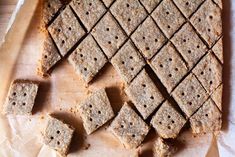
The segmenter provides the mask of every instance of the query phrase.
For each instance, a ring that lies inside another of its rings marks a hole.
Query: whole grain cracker
[[[212,48],[212,50],[221,62],[222,64],[223,62],[223,41],[221,37],[217,42]]]
[[[166,141],[165,142],[162,138],[158,137],[157,140],[154,141],[153,152],[154,157],[170,157],[174,155],[177,150],[177,148],[170,143]]]
[[[148,12],[149,13],[150,13],[154,10],[153,9],[157,7],[157,5],[162,1],[160,0],[140,0],[140,1],[144,6]]]
[[[114,0],[103,0],[103,1],[107,8],[108,7],[114,2],[112,1],[116,1]]]
[[[212,99],[220,110],[221,112],[222,110],[222,104],[223,106],[222,102],[223,84],[222,84],[212,93],[211,97]]]
[[[214,2],[218,4],[221,9],[223,9],[223,7],[222,0],[214,0]]]

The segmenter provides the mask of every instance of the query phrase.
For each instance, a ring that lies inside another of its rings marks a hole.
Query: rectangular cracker
[[[43,3],[43,10],[42,17],[44,24],[44,25],[48,25],[48,23],[52,20],[55,15],[63,5],[60,0],[44,0]]]
[[[164,99],[163,95],[161,94],[159,90],[149,76],[145,70],[144,68],[136,77],[126,89],[126,92],[130,99],[131,99],[135,106],[141,114],[144,119],[146,119],[160,104]]]
[[[57,119],[50,116],[44,133],[43,138],[44,143],[53,149],[54,149],[63,155],[66,155],[68,152],[73,135],[73,134],[75,130],[73,127]]]
[[[217,57],[221,62],[223,65],[223,41],[222,37],[221,37],[212,48],[212,50]]]
[[[165,34],[167,38],[170,38],[180,27],[185,21],[185,20],[181,13],[173,3],[171,0],[163,0],[156,9],[152,12],[152,16],[158,25]]]
[[[205,41],[206,41],[210,48],[212,47],[214,43],[218,40],[222,33],[222,28],[221,9],[211,0],[207,0],[202,5],[197,11],[191,18],[190,20],[193,25]]]
[[[180,81],[187,72],[188,70],[184,62],[172,44],[169,42],[168,44],[164,46],[156,56],[151,60],[150,64],[155,73],[159,78],[163,84],[166,88],[169,93],[170,93]]]
[[[108,12],[107,12],[91,32],[94,37],[98,43],[101,47],[104,52],[109,59],[114,55],[127,38],[127,37],[122,29],[118,24],[112,15]]]
[[[221,84],[222,80],[222,66],[211,51],[196,65],[197,66],[193,69],[193,73],[197,76],[198,79],[206,90],[207,90],[208,93],[211,93]]]
[[[107,60],[105,56],[95,41],[91,35],[88,35],[78,46],[74,52],[70,55],[68,59],[70,63],[74,68],[76,72],[77,73],[82,76],[83,80],[87,83],[89,83],[94,77],[102,68],[107,62]]]
[[[162,1],[160,0],[140,0],[140,1],[144,6],[148,12],[149,13],[151,13],[152,12],[155,7],[156,9],[156,6]]]
[[[106,11],[106,10],[103,4],[100,0],[72,0],[70,4],[70,5],[76,13],[81,20],[82,22],[85,26],[88,31],[90,31],[92,27],[96,24],[101,17]]]
[[[118,0],[114,2],[114,4],[110,7],[111,12],[114,16],[119,22],[122,27],[126,32],[129,36],[131,34],[144,19],[147,15],[146,11],[145,10],[138,0]]]
[[[157,140],[154,141],[153,151],[154,157],[170,157],[174,155],[177,150],[177,147],[173,146],[172,144],[168,142],[163,140],[162,138],[158,137]]]
[[[181,11],[185,16],[185,17],[189,18],[192,14],[193,13],[196,11],[201,4],[201,3],[205,1],[206,0],[173,0],[174,2]]]
[[[118,114],[113,121],[110,126],[110,129],[113,134],[117,137],[126,148],[130,148],[129,149],[138,147],[142,142],[149,131],[150,129],[149,127],[133,109],[126,103],[125,102]]]
[[[161,31],[154,22],[152,18],[149,16],[143,23],[139,25],[137,29],[131,36],[131,38],[134,43],[142,53],[143,54],[145,58],[149,59],[153,57],[158,51],[166,41],[166,39],[162,32]]]
[[[186,61],[188,65],[189,68],[191,69],[206,52],[207,51],[207,47],[206,46],[199,37],[193,29],[191,25],[188,23],[186,23],[173,37],[171,40]]]
[[[222,84],[212,93],[211,97],[212,99],[220,110],[221,112],[222,110],[222,102],[223,88],[223,84]]]
[[[191,73],[175,88],[176,89],[172,92],[173,98],[174,98],[181,109],[186,115],[188,117],[189,117],[205,102],[208,97],[208,95],[207,93],[195,76]]]
[[[203,105],[190,119],[190,123],[192,130],[193,133],[197,134],[204,133],[208,133],[212,132],[219,131],[221,130],[222,122],[222,115],[218,108],[217,107],[211,99],[208,99]]]
[[[185,118],[175,109],[174,108],[169,101],[165,101],[153,117],[151,121],[151,125],[154,127],[160,137],[168,139],[169,138],[176,138],[178,135],[181,129],[182,129],[186,122]]]
[[[61,13],[53,22],[48,28],[48,32],[49,31],[57,46],[60,52],[64,57],[70,49],[85,35],[85,32],[82,27],[79,23],[69,6],[67,6]]]
[[[130,40],[126,42],[112,59],[111,62],[114,67],[121,77],[126,83],[130,83],[133,78],[137,75],[144,66],[145,64],[145,62],[143,58],[135,48],[131,42]]]
[[[80,103],[78,109],[83,122],[83,125],[88,135],[92,133],[103,125],[112,118],[114,117],[114,113],[106,93],[105,89],[99,89],[90,95],[87,99]]]
[[[36,96],[38,91],[39,85],[38,83],[30,81],[31,80],[23,80],[17,79],[12,82],[7,96],[6,101],[4,105],[4,112],[5,114],[24,115],[30,115],[32,114],[32,110],[34,105]]]

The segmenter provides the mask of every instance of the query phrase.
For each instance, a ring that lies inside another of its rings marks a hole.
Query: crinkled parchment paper
[[[138,156],[151,157],[152,142],[156,135],[152,129],[142,145],[137,149],[126,150],[120,143],[107,129],[108,124],[89,136],[85,133],[76,108],[77,104],[87,97],[90,92],[101,87],[107,87],[108,95],[116,113],[119,110],[123,102],[127,99],[123,91],[123,85],[113,68],[110,64],[106,65],[101,73],[89,87],[86,87],[80,77],[75,74],[73,69],[65,59],[53,72],[51,77],[47,79],[43,79],[36,75],[36,69],[42,45],[43,36],[40,30],[40,3],[36,0],[21,0],[18,4],[17,10],[12,18],[12,22],[5,37],[5,42],[1,45],[0,50],[0,102],[3,106],[11,80],[18,78],[25,78],[41,81],[40,91],[35,104],[33,116],[5,116],[0,113],[0,157],[54,157],[60,155],[46,146],[42,142],[42,133],[46,123],[47,115],[52,112],[55,116],[63,119],[68,123],[72,124],[76,129],[75,137],[72,142],[72,147],[68,157],[73,157],[77,156],[82,157],[133,157]],[[220,135],[216,137],[211,134],[203,135],[194,137],[189,131],[184,131],[178,139],[177,144],[180,149],[176,156],[183,157],[229,157],[235,156],[235,117],[233,113],[235,113],[235,79],[235,69],[231,69],[235,66],[235,55],[232,53],[235,48],[231,43],[235,43],[235,36],[233,26],[235,26],[235,0],[224,0],[224,9],[223,13],[224,29],[224,84],[223,107],[223,130]]]

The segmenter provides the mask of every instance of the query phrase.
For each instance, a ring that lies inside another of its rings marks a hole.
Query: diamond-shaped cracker
[[[71,6],[74,10],[78,16],[81,20],[83,24],[84,24],[88,31],[92,30],[91,29],[98,21],[105,12],[106,10],[103,4],[100,0],[72,0],[70,4]]]
[[[103,1],[107,8],[108,7],[112,4],[112,3],[114,0],[103,0]]]
[[[57,46],[60,52],[64,57],[70,49],[80,40],[83,35],[85,35],[85,32],[79,23],[69,6],[67,6],[61,13],[53,22],[48,28],[48,32],[49,31]]]
[[[127,41],[123,46],[112,59],[111,62],[114,67],[121,77],[126,83],[130,83],[133,78],[138,74],[145,64],[145,62],[143,58],[130,41]]]
[[[154,127],[160,137],[165,138],[176,138],[180,131],[183,127],[186,122],[185,118],[171,105],[169,101],[165,101],[153,117],[151,121],[152,126]]]
[[[60,0],[47,0],[43,1],[43,15],[42,15],[43,17],[42,18],[45,25],[46,25],[52,20],[55,15],[63,5]]]
[[[207,47],[206,46],[195,32],[192,27],[189,23],[187,23],[173,36],[172,40],[171,40],[176,47],[179,51],[188,64],[188,67],[191,69],[206,52],[207,51]]]
[[[204,0],[174,0],[175,3],[182,12],[187,18],[191,16],[193,12],[194,13],[196,11],[203,1],[206,1]]]
[[[81,117],[83,121],[83,125],[88,135],[89,134],[90,134],[106,123],[109,120],[114,117],[114,113],[110,104],[109,100],[105,91],[105,89],[99,89],[93,93],[85,100],[80,104],[79,103],[78,109]]]
[[[147,15],[146,11],[145,10],[138,0],[118,0],[110,7],[111,12],[114,16],[119,22],[122,27],[126,32],[129,35],[133,32],[136,27],[142,22]]]
[[[222,0],[214,0],[214,2],[218,4],[221,9],[223,9],[223,7]]]
[[[107,62],[107,60],[105,56],[95,41],[91,35],[88,35],[78,46],[74,52],[69,56],[69,61],[73,66],[75,70],[78,74],[82,76],[82,77],[86,83],[89,83],[93,78],[101,69]]]
[[[168,38],[170,38],[180,27],[185,21],[185,20],[181,13],[173,3],[171,0],[163,0],[156,9],[152,12],[152,16],[158,25]]]
[[[213,92],[220,84],[222,81],[222,67],[221,65],[216,58],[210,51],[196,66],[193,70],[193,72],[197,77],[198,79],[207,91],[209,93]]]
[[[126,148],[135,148],[141,144],[148,132],[150,128],[133,109],[126,103],[122,106],[122,107],[118,114],[113,121],[110,126],[110,129],[115,136],[123,143]]]
[[[144,6],[149,13],[151,13],[152,12],[155,7],[156,9],[156,6],[162,1],[160,0],[140,0],[140,1]]]
[[[44,134],[43,139],[45,144],[54,149],[63,155],[66,155],[68,152],[71,141],[73,136],[74,130],[74,128],[53,117],[49,117],[49,118]]]
[[[216,104],[217,106],[220,110],[221,112],[222,110],[222,98],[223,88],[223,84],[222,84],[212,93],[211,97],[212,99]]]
[[[205,102],[208,97],[208,95],[205,90],[200,83],[193,74],[189,74],[175,89],[172,93],[173,96],[176,101],[183,112],[189,117]]]
[[[188,71],[186,66],[184,62],[174,47],[171,43],[166,44],[155,57],[151,60],[150,64],[153,69],[155,73],[159,78],[163,84],[166,88],[169,93],[173,90],[173,89],[180,81],[187,72]]]
[[[44,41],[43,48],[41,56],[38,70],[39,74],[43,75],[44,76],[48,74],[51,69],[61,58],[61,57],[54,43],[49,35],[46,35],[46,39]]]
[[[222,125],[222,115],[221,113],[217,107],[211,99],[208,99],[203,105],[190,119],[190,123],[193,133],[208,133],[220,130]]]
[[[212,47],[214,43],[218,40],[222,33],[222,26],[221,13],[221,9],[215,4],[210,0],[206,0],[208,1],[205,1],[195,14],[192,16],[190,20],[193,25],[210,47]]]
[[[110,59],[120,47],[127,38],[127,37],[122,29],[118,24],[112,15],[108,12],[104,16],[95,27],[92,31],[92,34],[108,58]]]
[[[4,107],[4,112],[5,114],[24,115],[28,115],[32,114],[32,110],[34,105],[35,100],[38,90],[39,84],[31,81],[29,80],[14,80],[11,84],[6,101]]]
[[[151,17],[148,17],[143,23],[139,25],[136,31],[132,34],[131,38],[132,40],[145,57],[148,59],[152,58],[155,53],[161,48],[164,43],[165,43],[166,39],[163,34],[154,22]]]
[[[223,62],[223,41],[221,37],[213,47],[212,50],[221,62],[222,64]]]
[[[143,117],[145,119],[157,108],[164,99],[164,98],[160,92],[145,70],[144,68],[136,77],[126,89],[126,92],[127,94]]]

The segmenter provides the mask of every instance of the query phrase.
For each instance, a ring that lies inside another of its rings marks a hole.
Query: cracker
[[[150,13],[154,10],[153,9],[157,7],[157,5],[162,1],[160,0],[140,0],[140,1],[144,6],[149,13]]]
[[[223,7],[222,0],[214,0],[214,2],[218,4],[221,9],[223,9]]]
[[[61,13],[53,22],[48,28],[48,32],[49,31],[57,46],[60,52],[64,57],[70,49],[85,35],[85,32],[79,23],[69,6],[67,6]]]
[[[82,22],[85,26],[88,31],[90,31],[92,27],[96,24],[101,17],[106,11],[106,10],[103,4],[100,0],[72,0],[70,4],[70,5],[76,13],[81,20]]]
[[[17,79],[12,82],[6,100],[4,107],[4,112],[5,114],[24,115],[30,115],[32,114],[32,110],[34,105],[36,96],[38,91],[39,84],[36,83],[29,80],[21,80]]]
[[[126,103],[122,106],[122,107],[118,114],[111,124],[110,127],[111,132],[117,137],[126,148],[135,148],[139,146],[142,142],[149,131],[150,129],[149,127],[133,109]]]
[[[73,135],[75,129],[67,124],[66,124],[59,120],[55,118],[51,117],[50,116],[44,133],[43,138],[44,143],[50,147],[50,148],[54,149],[63,155],[66,155],[68,152],[69,148]]]
[[[131,38],[132,40],[138,48],[141,51],[145,58],[149,59],[152,58],[155,53],[158,52],[158,51],[166,41],[166,39],[162,32],[161,31],[154,22],[151,17],[148,17],[143,23],[139,25],[136,31],[132,34]]]
[[[108,7],[112,4],[114,0],[103,0],[104,3],[106,7]]]
[[[221,37],[213,47],[212,50],[221,62],[222,64],[223,62],[223,41]]]
[[[189,18],[198,8],[202,3],[203,2],[205,1],[203,0],[174,0],[174,1],[177,6],[185,16],[185,17]]]
[[[220,110],[221,112],[222,110],[222,98],[223,88],[223,84],[222,84],[212,93],[211,97],[212,99],[216,104],[217,106]]]
[[[39,74],[44,75],[42,76],[48,75],[48,74],[52,67],[54,67],[56,63],[60,60],[61,60],[61,57],[55,45],[55,43],[54,43],[49,35],[47,35],[45,40],[44,40],[42,53],[41,56],[39,66]]]
[[[150,64],[155,73],[159,78],[163,84],[166,88],[169,93],[173,90],[173,89],[180,81],[187,72],[188,71],[186,66],[184,62],[176,50],[171,43],[166,44],[155,57],[151,60]]]
[[[218,131],[220,131],[222,124],[222,114],[211,99],[208,99],[203,105],[190,119],[190,123],[192,130],[192,132],[197,134],[202,133],[208,133]]]
[[[83,122],[83,125],[88,135],[92,133],[103,125],[112,118],[114,117],[114,113],[109,101],[109,100],[105,91],[105,89],[99,89],[93,93],[85,100],[79,105],[78,109]]]
[[[156,141],[154,142],[153,151],[154,157],[171,157],[177,150],[177,148],[175,147],[170,143],[163,140],[162,138],[158,137]]]
[[[112,15],[108,12],[104,16],[95,27],[92,31],[92,34],[98,43],[101,47],[104,52],[109,59],[114,55],[123,43],[127,38],[127,37],[122,29],[118,24]]]
[[[199,81],[200,81],[203,86],[207,91],[209,93],[213,92],[221,83],[222,81],[222,67],[221,65],[213,54],[214,53],[209,52],[197,65],[193,70],[193,72],[197,77]]]
[[[53,19],[55,15],[63,5],[60,0],[46,0],[44,1],[43,2],[43,9],[42,18],[45,25],[49,25],[47,24]]]
[[[221,10],[219,7],[210,0],[206,0],[208,1],[205,1],[195,14],[194,14],[190,20],[193,25],[202,37],[207,43],[210,46],[208,47],[212,47],[214,43],[218,40],[222,33],[222,27]]]
[[[158,25],[168,38],[170,38],[180,27],[185,21],[184,17],[182,15],[175,5],[173,3],[171,0],[163,0],[155,10],[151,14],[154,19]]]
[[[83,79],[86,83],[89,83],[91,81],[107,62],[107,60],[105,56],[95,41],[91,35],[88,35],[78,46],[74,52],[70,55],[68,59],[71,64],[74,68],[77,74],[81,75]]]
[[[171,40],[186,61],[188,65],[189,68],[191,69],[206,52],[207,51],[207,47],[206,46],[195,32],[192,27],[189,23],[187,23],[173,36],[172,40]]]
[[[181,109],[186,115],[188,117],[189,117],[205,102],[208,97],[208,95],[205,90],[200,83],[193,74],[189,74],[175,89],[172,93],[173,96],[176,101]]]
[[[180,131],[182,129],[186,122],[185,118],[171,105],[169,101],[165,101],[153,117],[151,121],[152,126],[154,127],[160,137],[165,138],[176,138]]]
[[[119,22],[122,27],[126,32],[129,35],[133,32],[136,27],[142,22],[147,15],[147,14],[145,10],[139,2],[138,0],[118,0],[110,7],[111,12],[114,16]]]
[[[143,58],[139,53],[134,47],[132,43],[129,41],[124,44],[124,45],[117,53],[112,59],[111,62],[114,67],[121,77],[126,83],[130,83],[133,78],[138,74],[145,64],[145,62]]]
[[[126,89],[126,92],[127,94],[143,117],[145,119],[157,108],[164,99],[164,98],[160,92],[145,70],[144,68],[136,77]]]

